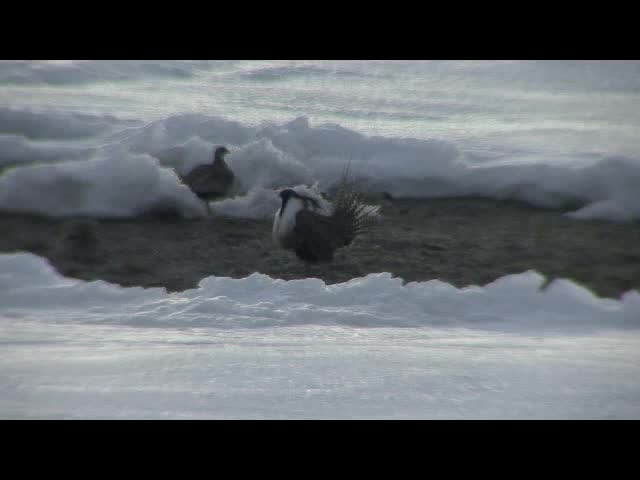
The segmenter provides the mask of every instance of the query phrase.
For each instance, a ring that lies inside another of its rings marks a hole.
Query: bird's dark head
[[[226,155],[231,152],[224,146],[217,147],[214,153],[214,161],[217,160],[223,160],[225,155]]]
[[[284,189],[279,192],[279,194],[280,198],[285,202],[289,200],[292,197],[297,195],[296,192],[292,189]]]
[[[300,194],[292,189],[288,188],[280,191],[279,195],[282,200],[281,212],[284,210],[288,202],[292,198],[296,198],[300,200],[303,204],[303,208],[307,209],[316,210],[322,210],[321,206],[317,199],[306,195]]]
[[[286,188],[288,189],[284,189],[279,192],[279,196],[282,200],[282,202],[280,210],[280,215],[283,215],[282,214],[285,209],[288,202],[292,197],[296,197],[298,196],[296,192],[292,189]]]

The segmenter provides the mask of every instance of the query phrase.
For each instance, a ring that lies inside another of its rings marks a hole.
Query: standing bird
[[[230,194],[235,179],[235,175],[225,161],[224,156],[230,152],[226,147],[222,146],[215,149],[213,163],[198,166],[183,177],[183,182],[204,202],[210,216],[212,213],[208,202],[217,199],[224,198]]]
[[[331,214],[323,214],[319,200],[299,193],[292,189],[285,189],[279,192],[282,203],[275,215],[272,232],[274,242],[284,249],[293,250],[298,258],[308,263],[328,262],[332,260],[336,249],[350,245],[356,236],[369,230],[379,208],[364,204],[360,193],[356,191],[354,182],[348,180],[346,170],[337,193]]]

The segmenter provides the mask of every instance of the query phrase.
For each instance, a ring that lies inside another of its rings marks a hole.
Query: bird
[[[379,207],[363,204],[361,193],[355,189],[355,183],[347,178],[349,172],[345,171],[330,214],[323,213],[323,208],[318,198],[299,193],[291,188],[285,188],[278,193],[282,203],[275,215],[272,230],[272,237],[276,245],[284,249],[294,251],[298,258],[308,264],[331,262],[337,249],[350,245],[357,236],[370,230]]]
[[[195,168],[185,175],[182,180],[192,191],[196,195],[203,201],[210,216],[212,213],[208,202],[214,200],[223,198],[229,195],[235,180],[235,175],[224,159],[224,156],[231,152],[224,146],[220,146],[215,149],[213,162],[210,164],[201,165]]]

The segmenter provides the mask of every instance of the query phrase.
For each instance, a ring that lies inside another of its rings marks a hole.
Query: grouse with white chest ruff
[[[272,232],[274,242],[284,249],[293,250],[300,259],[309,263],[328,262],[332,260],[336,249],[350,245],[357,236],[369,230],[379,207],[373,207],[363,203],[362,196],[355,188],[354,182],[349,181],[345,172],[330,214],[324,214],[319,198],[301,194],[290,188],[280,191],[281,205],[275,215]]]

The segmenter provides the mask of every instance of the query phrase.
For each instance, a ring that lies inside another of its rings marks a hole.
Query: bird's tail
[[[366,204],[362,192],[358,190],[356,182],[350,175],[350,167],[348,164],[344,170],[342,176],[333,204],[334,204],[332,215],[333,222],[338,232],[339,246],[344,246],[348,245],[358,236],[371,230],[375,223],[376,218],[378,214],[379,206],[375,206]]]

